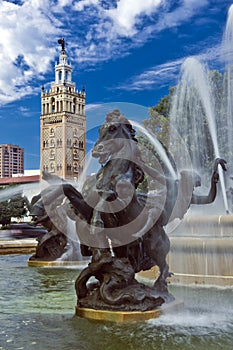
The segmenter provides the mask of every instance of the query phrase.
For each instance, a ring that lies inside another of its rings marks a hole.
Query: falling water
[[[233,147],[233,139],[232,135],[233,125],[233,63],[233,5],[231,5],[228,12],[228,16],[222,42],[222,60],[225,64],[224,85],[224,89],[223,93],[224,97],[225,97],[223,101],[221,110],[222,120],[227,131],[225,137],[225,143],[227,140],[228,154],[230,155],[232,151]],[[232,164],[228,165],[228,170],[232,172],[233,168]]]
[[[40,192],[40,184],[30,183],[32,184],[24,184],[12,186],[6,188],[1,190],[0,193],[0,202],[2,202],[10,199],[18,195],[25,195],[30,201],[32,197]]]
[[[155,148],[161,159],[163,161],[170,173],[173,178],[173,179],[177,179],[177,175],[168,157],[164,148],[158,140],[155,135],[153,135],[141,125],[138,123],[134,121],[130,120],[131,124],[137,128],[138,130],[144,134]]]
[[[218,158],[220,157],[214,107],[215,105],[212,93],[212,88],[208,78],[207,68],[195,58],[187,58],[182,66],[180,82],[178,86],[171,113],[171,122],[172,128],[177,128],[179,133],[184,140],[189,134],[189,146],[192,153],[191,157],[194,163],[195,168],[199,169],[204,166],[200,162],[200,153],[205,160],[205,157],[204,151],[209,147],[208,145],[207,132],[204,119],[206,115],[208,128],[210,133],[213,145],[215,157]],[[219,165],[219,173],[224,205],[226,212],[229,212],[226,194],[226,190],[222,168]],[[187,118],[187,114],[191,116],[191,118]],[[206,154],[206,156],[206,162],[208,159]]]

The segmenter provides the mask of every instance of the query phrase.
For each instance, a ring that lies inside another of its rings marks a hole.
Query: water
[[[23,349],[28,350],[71,350],[75,349],[84,350],[146,350],[176,350],[202,349],[217,350],[221,349],[228,350],[232,349],[233,331],[232,288],[227,289],[210,287],[186,287],[170,286],[170,291],[178,298],[184,301],[184,308],[178,312],[164,315],[159,318],[143,323],[131,323],[121,324],[94,322],[74,316],[74,311],[76,303],[74,284],[79,272],[76,268],[39,268],[27,267],[28,255],[10,255],[8,256],[0,256],[0,278],[1,288],[0,307],[1,311],[0,320],[1,324],[0,335],[0,349],[9,350]]]
[[[233,130],[233,32],[233,5],[230,5],[222,41],[220,44],[221,50],[220,49],[222,63],[224,69],[221,76],[218,72],[210,72],[206,62],[202,62],[193,57],[188,58],[183,64],[181,72],[181,77],[171,111],[172,119],[172,134],[175,128],[177,128],[190,150],[193,167],[199,170],[204,166],[197,163],[201,153],[206,165],[210,159],[206,151],[209,145],[208,136],[209,131],[212,141],[214,157],[221,157],[227,160],[228,173],[224,177],[222,169],[219,169],[220,181],[222,189],[223,202],[226,212],[229,212],[225,184],[232,188],[232,180],[229,180],[233,170],[232,156],[233,140],[232,136]],[[189,141],[187,135],[193,135],[193,139]],[[189,114],[193,118],[186,118]],[[192,142],[191,146],[186,142]],[[199,152],[199,156],[195,154],[195,152]],[[207,133],[206,124],[209,130]]]
[[[171,144],[175,144],[178,148],[178,152],[183,153],[182,149],[178,146],[176,144],[176,140],[173,139],[173,130],[177,129],[182,139],[184,139],[187,147],[190,151],[190,155],[194,168],[198,170],[202,169],[205,164],[210,162],[208,152],[211,146],[210,144],[209,137],[211,137],[213,149],[213,155],[216,159],[221,157],[218,138],[221,138],[222,135],[217,135],[215,106],[214,97],[210,80],[208,71],[204,64],[200,62],[195,58],[187,58],[182,66],[180,81],[172,104],[171,113],[171,123],[172,127],[171,138]],[[229,212],[227,200],[225,182],[222,168],[219,165],[219,175],[224,205],[226,212]]]
[[[23,184],[19,185],[9,186],[7,188],[1,189],[0,194],[0,202],[8,200],[13,197],[19,195],[25,195],[30,201],[32,197],[37,194],[40,193],[41,189],[40,187],[40,183],[29,183],[27,184]]]
[[[161,159],[164,163],[169,171],[170,174],[175,181],[177,179],[177,175],[167,155],[165,150],[162,145],[158,140],[155,135],[153,135],[141,125],[137,122],[130,120],[130,121],[134,127],[136,127],[143,135],[147,137],[147,138],[150,142],[155,148],[155,149],[158,153]]]
[[[222,104],[221,111],[222,116],[221,120],[223,125],[220,125],[220,128],[224,130],[224,126],[227,131],[224,138],[227,143],[228,150],[232,151],[233,147],[233,140],[232,136],[233,124],[233,69],[232,65],[233,59],[233,5],[231,5],[229,9],[227,18],[226,25],[221,46],[222,60],[225,66],[224,83],[224,90],[223,94],[225,97]],[[228,167],[231,172],[233,171],[232,162]]]

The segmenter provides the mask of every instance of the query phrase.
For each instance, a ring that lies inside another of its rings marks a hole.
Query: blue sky
[[[138,120],[146,118],[148,107],[157,104],[160,98],[167,94],[169,87],[177,84],[181,64],[188,56],[197,56],[212,68],[222,69],[221,54],[221,45],[226,23],[228,10],[233,1],[221,0],[81,0],[34,0],[4,1],[0,2],[0,116],[0,143],[13,143],[25,148],[25,169],[39,169],[39,140],[40,94],[42,83],[48,90],[50,82],[54,80],[54,65],[58,59],[60,48],[56,41],[63,36],[66,41],[66,50],[73,67],[73,78],[79,90],[85,84],[87,95],[87,105],[86,110],[88,131],[101,124],[107,111],[118,106],[129,118]],[[91,146],[93,132],[88,132],[88,145]]]

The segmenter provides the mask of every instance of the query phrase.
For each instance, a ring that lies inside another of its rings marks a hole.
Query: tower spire
[[[61,46],[61,51],[59,57],[59,64],[56,64],[55,67],[55,83],[59,85],[61,83],[65,85],[68,83],[69,84],[74,86],[76,85],[72,83],[72,68],[71,64],[68,63],[68,57],[65,48],[65,42],[64,38],[62,38],[58,40],[58,44],[62,45]]]

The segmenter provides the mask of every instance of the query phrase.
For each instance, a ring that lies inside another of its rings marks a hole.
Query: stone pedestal
[[[72,266],[76,266],[82,268],[86,267],[89,261],[61,261],[57,260],[53,261],[33,260],[28,259],[30,260],[27,261],[28,265],[28,266],[35,267],[53,267]]]
[[[169,303],[166,303],[159,307],[153,310],[145,311],[121,311],[101,310],[97,310],[93,309],[76,307],[76,314],[77,316],[97,321],[108,321],[120,323],[121,322],[144,322],[154,318],[158,318],[163,314],[171,312],[174,312],[183,308],[183,301],[176,300]]]

